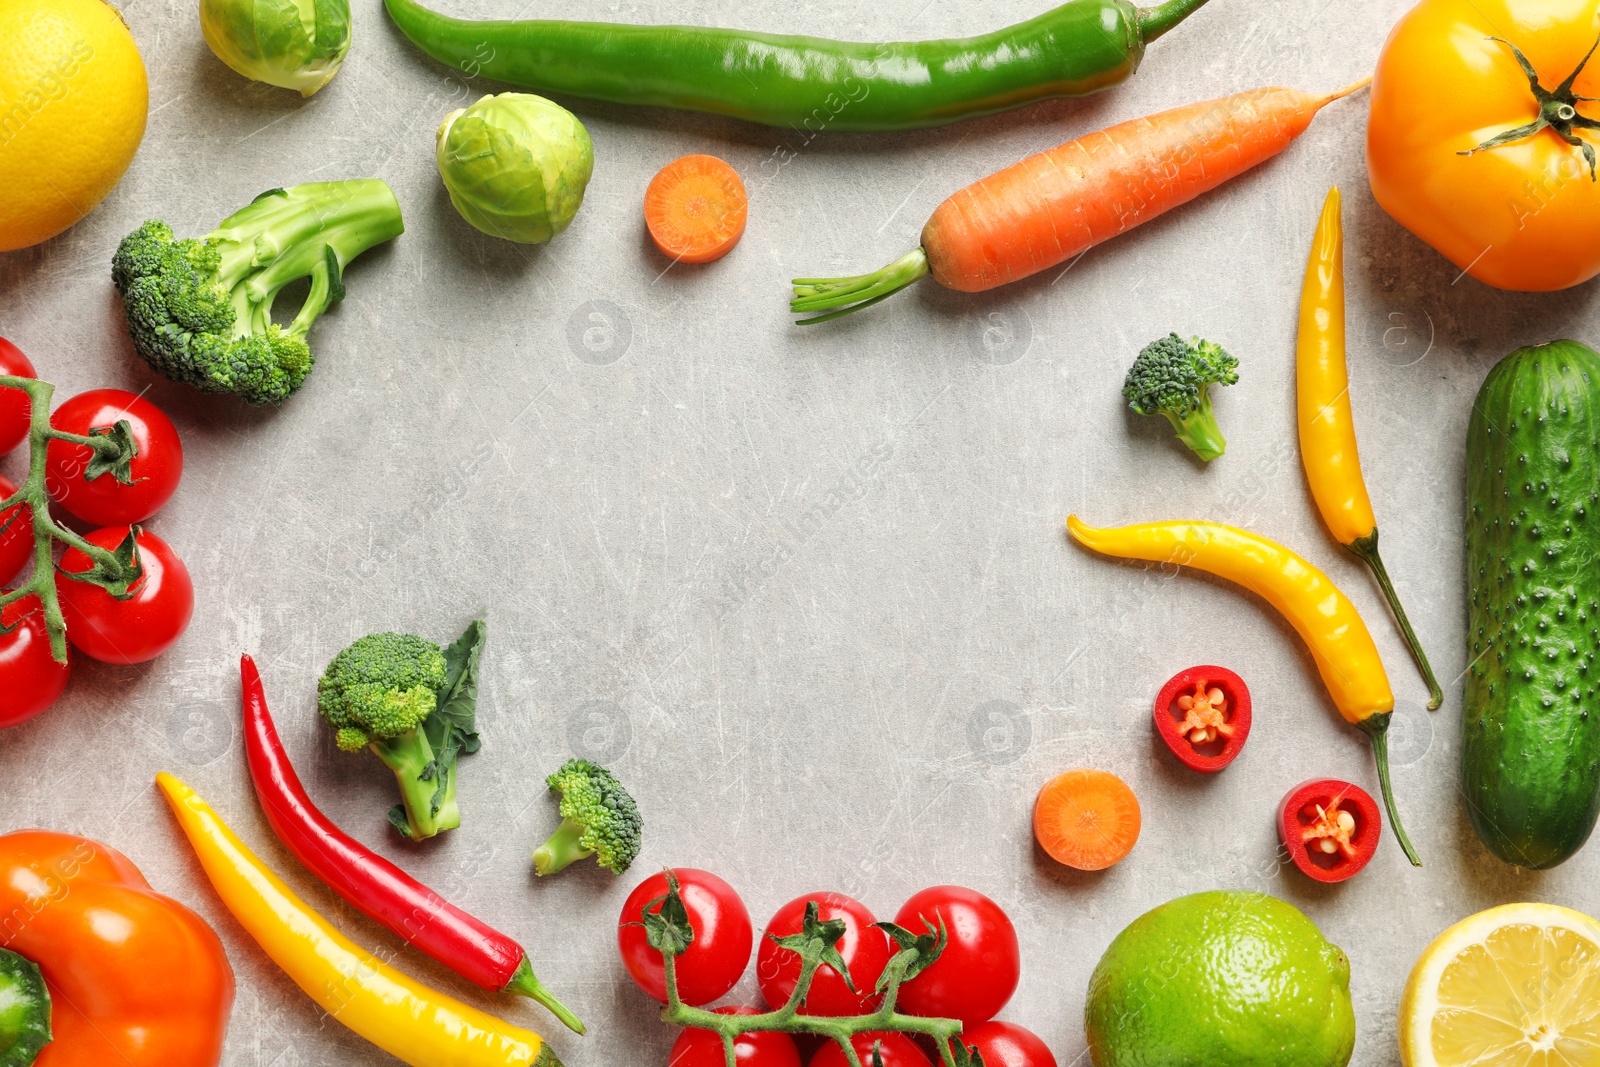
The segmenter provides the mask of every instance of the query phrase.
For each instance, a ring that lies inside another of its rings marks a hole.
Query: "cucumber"
[[[1597,704],[1595,651],[1600,641],[1600,429],[1600,353],[1576,342],[1562,341],[1516,351],[1493,368],[1479,391],[1469,425],[1467,544],[1470,664],[1466,683],[1462,764],[1463,794],[1473,826],[1483,843],[1501,859],[1523,868],[1548,869],[1573,856],[1589,838],[1600,811],[1600,708]]]

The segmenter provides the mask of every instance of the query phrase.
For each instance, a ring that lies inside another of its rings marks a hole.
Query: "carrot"
[[[657,249],[677,262],[707,263],[725,256],[741,238],[746,227],[748,204],[746,189],[737,172],[726,162],[714,156],[700,154],[681,157],[660,170],[647,187],[644,205],[646,225]]]
[[[855,277],[795,279],[792,312],[827,312],[801,321],[801,325],[825,321],[874,304],[930,274],[943,286],[963,292],[982,292],[1044,271],[1185,203],[1284,151],[1323,107],[1366,86],[1371,78],[1320,97],[1288,88],[1266,88],[1181,107],[1090,134],[1035,155],[964,188],[942,202],[924,228],[919,248],[879,271]]]
[[[1118,777],[1106,771],[1084,769],[1069,771],[1054,778],[1041,789],[1034,808],[1033,821],[1035,836],[1041,847],[1056,861],[1082,871],[1102,871],[1123,859],[1133,849],[1141,829],[1140,807],[1132,790]]]

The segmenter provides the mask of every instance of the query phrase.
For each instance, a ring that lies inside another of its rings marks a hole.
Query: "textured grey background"
[[[1330,90],[1367,72],[1405,0],[1218,0],[1152,49],[1138,78],[1117,91],[937,131],[814,139],[710,118],[574,104],[596,142],[596,174],[573,228],[544,249],[497,243],[456,218],[434,174],[432,132],[444,113],[494,87],[463,83],[404,44],[373,0],[358,0],[356,44],[342,74],[313,100],[240,80],[207,52],[189,1],[134,0],[125,10],[151,71],[151,128],[126,180],[88,221],[42,248],[0,257],[0,326],[67,395],[101,385],[147,390],[182,429],[189,465],[177,499],[149,525],[185,555],[200,591],[196,621],[176,651],[141,669],[79,663],[68,696],[50,713],[0,738],[8,828],[37,825],[89,833],[129,852],[154,883],[213,918],[240,981],[226,1061],[230,1066],[392,1062],[318,1012],[257,950],[211,895],[151,784],[162,768],[190,780],[293,885],[364,944],[396,953],[397,941],[344,906],[277,848],[259,815],[237,749],[237,653],[259,656],[281,730],[314,796],[339,823],[525,943],[541,975],[593,1025],[586,1041],[558,1031],[538,1008],[481,994],[409,950],[397,956],[409,972],[548,1034],[569,1064],[663,1063],[672,1035],[619,968],[611,932],[623,897],[642,873],[667,863],[714,868],[741,890],[757,923],[802,891],[847,890],[885,917],[925,884],[964,882],[1000,900],[1022,932],[1025,975],[1006,1016],[1040,1032],[1065,1066],[1085,1058],[1080,1018],[1088,972],[1123,924],[1174,895],[1216,887],[1260,888],[1302,906],[1353,959],[1359,1065],[1397,1064],[1393,1020],[1404,977],[1424,944],[1457,917],[1527,898],[1600,909],[1600,848],[1542,876],[1507,869],[1476,844],[1454,789],[1463,659],[1462,441],[1472,395],[1489,366],[1513,347],[1568,334],[1597,341],[1595,287],[1548,297],[1495,293],[1467,279],[1378,210],[1364,184],[1365,96],[1330,107],[1283,158],[1055,274],[974,299],[923,286],[849,322],[802,332],[784,313],[788,277],[872,269],[909,249],[940,198],[1003,164],[1111,122],[1261,84]],[[409,231],[349,271],[349,299],[316,327],[317,368],[303,392],[275,411],[199,396],[150,375],[130,352],[106,266],[119,236],[152,215],[194,235],[275,184],[383,176],[400,195]],[[1300,549],[1348,590],[1371,624],[1401,701],[1395,785],[1427,868],[1413,872],[1391,841],[1357,881],[1323,889],[1275,863],[1274,805],[1291,785],[1324,774],[1376,785],[1366,741],[1338,720],[1294,634],[1252,597],[1199,576],[1160,577],[1091,557],[1064,542],[1067,512],[1101,523],[1197,516],[1243,523]],[[313,682],[328,658],[360,633],[400,627],[448,640],[481,608],[491,620],[481,715],[484,750],[463,763],[461,830],[404,848],[384,828],[393,783],[376,760],[339,755],[314,717]],[[1299,469],[1293,422],[1292,345],[1304,254],[1329,183],[1347,190],[1353,401],[1388,561],[1449,693],[1435,717],[1374,587],[1318,524]],[[683,21],[878,39],[975,33],[1035,14],[1037,1],[567,2],[524,13],[650,22]],[[617,880],[586,867],[535,885],[527,854],[556,821],[541,777],[573,751],[604,757],[636,791],[649,827],[636,875]],[[1171,329],[1218,339],[1243,359],[1243,380],[1218,400],[1230,452],[1203,470],[1160,422],[1125,415],[1117,389],[1137,347]],[[702,150],[725,156],[744,174],[753,202],[744,243],[719,264],[669,270],[643,234],[639,206],[647,179],[672,157]],[[1114,769],[1140,794],[1146,829],[1130,859],[1102,875],[1071,874],[1034,850],[1027,817],[1039,784],[1077,765]],[[1241,760],[1213,781],[1180,770],[1151,735],[1149,700],[1171,672],[1208,660],[1240,669],[1254,691],[1257,724]],[[442,6],[467,14],[513,14],[513,0],[455,0]]]

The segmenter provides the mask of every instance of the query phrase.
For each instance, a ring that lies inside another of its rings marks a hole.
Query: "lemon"
[[[1510,904],[1474,915],[1445,931],[1426,950],[1412,972],[1403,996],[1399,1017],[1402,1062],[1413,1067],[1600,1067],[1600,922],[1579,912],[1547,904]]]
[[[88,214],[122,178],[142,139],[149,110],[146,72],[131,34],[116,10],[101,0],[0,0],[0,252],[32,246],[65,230]]]

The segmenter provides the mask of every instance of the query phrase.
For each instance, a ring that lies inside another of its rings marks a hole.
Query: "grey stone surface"
[[[932,132],[814,139],[724,120],[572,103],[595,139],[596,175],[573,228],[546,248],[516,248],[473,231],[452,212],[432,166],[433,130],[445,112],[494,87],[462,83],[406,45],[372,0],[358,0],[355,48],[342,74],[313,100],[241,80],[208,53],[190,3],[134,0],[125,10],[152,72],[151,128],[128,177],[91,219],[42,248],[0,257],[0,326],[67,395],[104,384],[146,391],[181,427],[189,465],[178,498],[150,525],[184,554],[200,591],[195,623],[176,651],[141,669],[78,664],[69,694],[51,713],[0,738],[8,827],[36,825],[88,833],[128,852],[152,880],[217,923],[240,979],[226,1059],[230,1067],[391,1062],[316,1009],[221,910],[151,784],[163,768],[184,776],[309,900],[416,976],[548,1034],[568,1064],[663,1064],[672,1035],[619,968],[612,931],[623,897],[643,873],[666,864],[714,868],[741,889],[758,924],[791,896],[824,888],[855,893],[884,918],[923,885],[962,882],[999,899],[1022,931],[1025,975],[1005,1016],[1039,1031],[1064,1065],[1087,1062],[1080,1017],[1088,972],[1123,924],[1174,895],[1216,887],[1260,888],[1303,907],[1352,958],[1361,1065],[1395,1065],[1394,1013],[1409,966],[1433,935],[1470,911],[1525,898],[1600,910],[1600,849],[1542,876],[1507,869],[1477,845],[1455,791],[1463,659],[1462,436],[1480,377],[1510,348],[1566,334],[1597,341],[1595,288],[1539,297],[1492,292],[1459,273],[1375,206],[1363,177],[1364,96],[1332,106],[1282,159],[1056,273],[977,298],[923,286],[849,322],[799,331],[784,312],[788,277],[871,269],[909,249],[940,198],[1003,164],[1111,122],[1261,84],[1331,90],[1367,72],[1405,0],[1218,0],[1152,49],[1141,75],[1118,91]],[[348,272],[349,296],[313,333],[320,363],[304,391],[277,410],[252,410],[157,380],[132,356],[106,266],[119,236],[152,215],[199,234],[262,189],[303,180],[383,176],[399,193],[409,230]],[[1401,703],[1396,789],[1427,868],[1414,872],[1387,840],[1369,871],[1343,887],[1319,888],[1275,862],[1274,806],[1291,785],[1324,774],[1376,786],[1366,741],[1337,718],[1293,632],[1251,596],[1194,574],[1156,578],[1076,551],[1061,533],[1069,510],[1100,524],[1190,515],[1238,522],[1297,547],[1346,588],[1371,624]],[[585,1041],[559,1032],[538,1008],[480,994],[342,905],[277,847],[257,810],[238,751],[236,655],[257,654],[285,740],[317,800],[343,826],[526,944],[541,976],[593,1025]],[[384,826],[393,784],[377,761],[338,754],[314,716],[314,678],[343,644],[373,629],[404,628],[448,640],[480,609],[491,619],[481,715],[484,749],[462,766],[463,828],[422,847],[401,846]],[[1348,197],[1352,396],[1388,561],[1449,693],[1435,716],[1371,581],[1320,527],[1298,468],[1291,349],[1304,256],[1322,196],[1337,181]],[[528,15],[713,23],[874,39],[975,33],[1034,14],[1038,2],[569,2],[520,7]],[[637,792],[649,829],[636,874],[619,880],[585,867],[536,884],[527,854],[557,820],[541,777],[573,751],[605,758]],[[1146,340],[1173,329],[1220,340],[1243,359],[1243,380],[1218,400],[1229,454],[1202,469],[1160,422],[1127,415],[1117,393],[1128,362]],[[643,186],[672,157],[699,150],[723,155],[745,175],[753,203],[744,243],[717,265],[669,269],[642,233]],[[1130,859],[1098,876],[1065,872],[1033,848],[1028,813],[1040,783],[1077,765],[1115,770],[1140,794],[1146,827]],[[1170,673],[1199,661],[1235,666],[1253,687],[1257,725],[1241,761],[1212,781],[1179,769],[1151,734],[1148,702]],[[517,14],[516,3],[450,0],[462,14]]]

